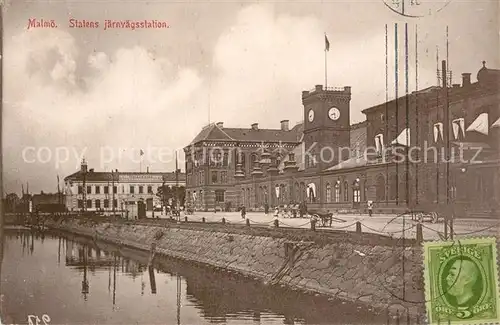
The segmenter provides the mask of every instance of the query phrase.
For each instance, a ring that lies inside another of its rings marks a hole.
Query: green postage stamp
[[[496,239],[492,237],[476,238],[442,242],[424,242],[424,271],[427,320],[430,325],[445,324],[463,325],[468,324],[487,324],[500,322],[499,312],[500,308],[498,280]]]

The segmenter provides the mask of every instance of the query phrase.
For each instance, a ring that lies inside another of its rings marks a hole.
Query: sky
[[[175,152],[178,151],[179,165],[183,168],[183,149],[208,122],[224,122],[224,126],[249,128],[254,121],[261,128],[279,128],[281,119],[289,119],[292,126],[304,119],[304,110],[301,101],[301,92],[325,83],[325,68],[328,86],[352,86],[351,123],[364,121],[362,110],[386,101],[386,23],[387,31],[389,99],[395,97],[395,77],[398,73],[400,91],[405,88],[405,23],[408,29],[408,91],[436,85],[436,55],[439,50],[439,60],[446,59],[446,29],[448,25],[448,57],[454,83],[461,83],[461,72],[471,72],[473,82],[485,59],[487,67],[499,68],[498,1],[421,1],[421,8],[429,8],[424,16],[416,18],[404,17],[389,9],[383,0],[361,1],[262,1],[258,2],[200,1],[138,1],[96,0],[78,1],[4,0],[2,153],[4,193],[21,192],[21,185],[29,182],[30,192],[53,192],[57,190],[57,175],[62,179],[77,170],[83,157],[95,171],[172,171],[175,167]],[[169,24],[165,29],[103,29],[106,19],[117,21],[157,20]],[[69,19],[100,22],[99,28],[70,28]],[[28,28],[29,19],[55,21],[57,28]],[[330,41],[330,50],[325,53],[325,33]],[[396,49],[400,69],[395,68]],[[394,25],[398,24],[397,47]]]

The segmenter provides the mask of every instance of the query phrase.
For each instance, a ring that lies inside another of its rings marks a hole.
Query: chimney
[[[218,122],[217,121],[216,126],[222,129],[223,127],[223,122]]]
[[[289,120],[283,120],[279,123],[281,123],[281,130],[284,131],[289,131]]]
[[[471,73],[462,73],[462,86],[467,86],[471,84]]]
[[[254,130],[258,130],[258,123],[255,123],[251,124],[251,129]]]
[[[147,166],[147,173],[149,173],[149,166]]]

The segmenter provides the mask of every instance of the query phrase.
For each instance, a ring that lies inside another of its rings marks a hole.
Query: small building
[[[71,211],[91,211],[114,212],[127,211],[126,207],[139,204],[139,202],[144,203],[147,211],[152,211],[155,206],[162,205],[162,199],[157,195],[158,189],[164,186],[173,187],[177,185],[180,187],[185,185],[185,174],[178,171],[177,175],[173,172],[120,172],[116,170],[109,172],[97,172],[92,169],[87,169],[87,163],[83,159],[80,170],[64,178],[65,186],[66,207]]]

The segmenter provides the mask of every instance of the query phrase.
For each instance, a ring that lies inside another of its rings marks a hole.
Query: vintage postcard
[[[499,320],[497,246],[500,229],[500,76],[499,1],[442,0],[292,0],[288,1],[132,0],[2,0],[0,18],[1,106],[0,324],[318,324],[488,324]]]

